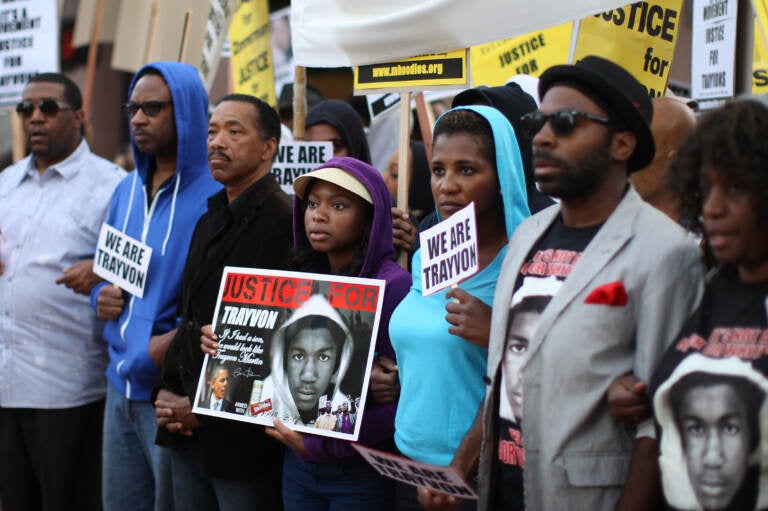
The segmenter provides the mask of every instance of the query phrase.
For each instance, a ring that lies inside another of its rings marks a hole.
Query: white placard
[[[24,88],[31,77],[43,72],[57,72],[59,68],[59,25],[56,0],[37,0],[33,2],[25,0],[3,0],[0,6],[0,82],[0,106],[11,106],[19,102]]]
[[[333,144],[329,142],[320,142],[292,141],[279,144],[277,155],[276,153],[271,171],[275,176],[284,191],[293,196],[293,183],[296,178],[313,170],[333,157]]]
[[[433,227],[420,233],[422,277],[422,296],[428,296],[459,282],[464,279],[469,277],[478,271],[478,247],[474,201],[464,208],[454,213],[448,218],[440,222]]]
[[[691,90],[693,99],[706,99],[730,97],[734,96],[734,82],[737,15],[737,2],[733,0],[695,0],[693,4],[693,13]]]
[[[413,486],[424,487],[436,492],[454,496],[464,499],[478,499],[476,494],[451,467],[429,465],[357,444],[351,444],[369,464],[381,475]]]
[[[148,271],[152,253],[151,247],[127,235],[105,223],[100,232],[99,239],[94,258],[94,273],[124,290],[142,299],[147,279]]]

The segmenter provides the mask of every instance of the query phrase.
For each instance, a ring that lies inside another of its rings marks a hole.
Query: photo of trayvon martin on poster
[[[216,357],[206,355],[198,385],[193,412],[272,426],[274,417],[296,431],[357,441],[369,380],[385,285],[383,280],[294,272],[228,267],[224,271],[213,322],[220,346]]]
[[[661,431],[660,450],[660,463],[665,497],[671,508],[677,510],[734,510],[747,511],[768,509],[768,379],[750,363],[733,357],[719,359],[695,353],[683,359],[670,375],[659,387],[654,397],[654,408]]]

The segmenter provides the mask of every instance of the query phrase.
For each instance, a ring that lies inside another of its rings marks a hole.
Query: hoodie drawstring
[[[176,175],[176,179],[171,204],[171,209],[169,217],[169,221],[167,227],[167,231],[163,242],[161,254],[164,256],[166,251],[166,247],[170,237],[173,225],[177,197],[180,185],[181,177],[177,171]]]
[[[128,205],[126,210],[126,214],[122,228],[121,232],[126,233],[127,228],[127,224],[129,219],[132,207],[138,176],[138,171],[134,171],[133,180],[131,187],[131,191],[130,193]]]

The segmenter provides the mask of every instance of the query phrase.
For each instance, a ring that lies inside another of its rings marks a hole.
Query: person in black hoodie
[[[351,105],[343,101],[335,99],[329,99],[321,102],[309,110],[306,117],[305,124],[306,129],[305,136],[306,141],[329,141],[333,143],[334,157],[350,156],[371,165],[371,158],[370,151],[361,118]]]

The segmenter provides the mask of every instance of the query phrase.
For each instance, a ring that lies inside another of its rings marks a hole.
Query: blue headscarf
[[[458,110],[471,110],[484,118],[489,124],[493,135],[496,158],[496,166],[503,202],[506,229],[508,238],[512,236],[513,232],[522,220],[530,216],[527,200],[525,174],[520,151],[513,127],[504,115],[494,108],[479,105],[457,107],[447,111],[441,115],[435,123],[436,128],[442,117],[451,112]]]

